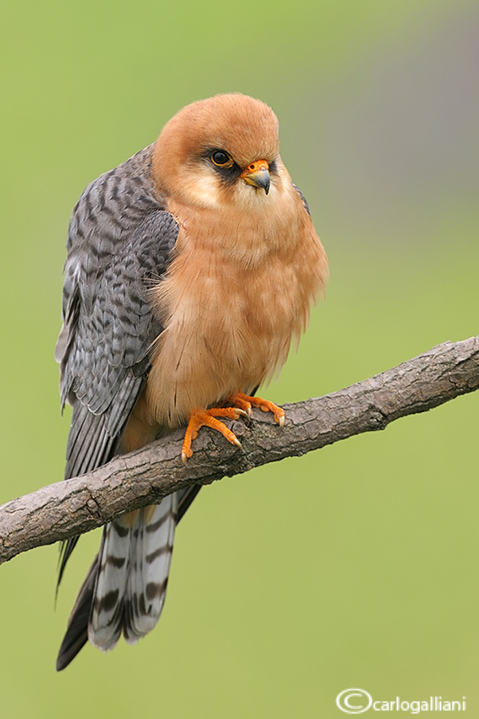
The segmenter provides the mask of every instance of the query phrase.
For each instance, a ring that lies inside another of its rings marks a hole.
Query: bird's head
[[[281,161],[279,154],[278,121],[272,110],[259,100],[238,93],[222,95],[188,105],[170,120],[163,129],[155,145],[153,160],[153,174],[159,190],[164,194],[192,206],[209,208],[234,207],[252,210],[262,210],[268,202],[274,202],[290,182],[290,178]]]

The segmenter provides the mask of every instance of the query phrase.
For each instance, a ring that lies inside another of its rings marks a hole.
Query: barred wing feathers
[[[150,179],[151,146],[89,185],[75,208],[69,230],[63,299],[64,324],[58,341],[56,355],[61,367],[61,398],[73,406],[71,427],[67,445],[66,478],[81,475],[109,461],[114,455],[126,421],[144,385],[149,367],[148,349],[163,329],[152,313],[147,300],[148,280],[160,278],[166,271],[178,232],[177,223],[155,196]],[[142,635],[143,627],[159,616],[165,592],[158,590],[146,606],[151,615],[145,619],[138,610],[148,598],[148,585],[160,583],[149,576],[156,571],[166,584],[178,503],[176,498],[166,498],[158,507],[144,509],[128,532],[128,542],[119,543],[113,524],[105,529],[101,550],[80,590],[59,655],[57,668],[61,669],[69,663],[86,641],[88,621],[102,619],[106,625],[111,617],[102,610],[118,584],[117,614],[122,614],[112,634],[123,628],[128,638]],[[78,539],[74,537],[63,544],[60,561],[59,582]],[[147,531],[161,515],[167,517],[157,532]],[[111,558],[124,559],[123,579]],[[91,630],[92,640],[96,635],[96,624]],[[126,599],[120,596],[120,585]],[[127,577],[126,567],[132,570]]]

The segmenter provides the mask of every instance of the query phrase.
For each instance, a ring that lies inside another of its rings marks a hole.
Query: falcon
[[[241,94],[224,94],[186,106],[165,125],[157,141],[87,186],[74,209],[68,233],[63,300],[63,325],[55,352],[61,368],[61,400],[72,405],[72,417],[66,452],[66,478],[82,475],[109,461],[113,456],[135,450],[181,426],[186,426],[182,455],[184,463],[192,454],[192,442],[204,424],[222,433],[226,440],[240,446],[238,439],[221,419],[251,415],[254,407],[271,412],[280,427],[284,422],[284,410],[256,396],[257,389],[283,366],[291,344],[306,329],[311,305],[324,289],[328,268],[325,252],[314,228],[305,198],[293,183],[279,155],[278,120],[266,103]],[[130,644],[147,634],[158,621],[165,599],[175,528],[199,490],[197,486],[175,492],[156,505],[124,514],[104,527],[100,549],[80,590],[57,658],[57,670],[65,669],[87,641],[105,651],[114,648],[122,634]],[[59,583],[77,540],[77,536],[61,545]]]

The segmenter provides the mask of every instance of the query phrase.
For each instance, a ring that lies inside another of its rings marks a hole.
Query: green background
[[[68,418],[60,419],[53,349],[59,327],[64,242],[71,209],[85,184],[154,140],[163,125],[183,104],[220,92],[238,90],[268,101],[280,119],[283,161],[309,201],[316,226],[330,257],[331,280],[297,354],[292,354],[278,382],[262,393],[280,403],[328,393],[392,367],[446,340],[464,339],[478,333],[479,101],[476,88],[479,8],[476,2],[437,0],[327,0],[212,2],[45,2],[3,2],[0,11],[1,53],[1,398],[1,502],[61,479]],[[73,600],[99,542],[98,532],[81,539],[54,610],[57,547],[49,546],[23,555],[0,568],[0,715],[2,719],[149,715],[168,718],[325,717],[345,716],[334,706],[337,693],[350,687],[364,688],[376,699],[467,699],[469,715],[479,717],[479,549],[477,460],[479,396],[469,395],[423,415],[400,420],[381,433],[360,436],[299,459],[285,461],[204,489],[178,530],[166,608],[157,629],[133,648],[123,643],[107,656],[88,646],[65,672],[56,675],[53,665]]]

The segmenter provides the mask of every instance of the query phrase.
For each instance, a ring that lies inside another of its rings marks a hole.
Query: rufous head
[[[290,178],[281,161],[279,153],[278,121],[273,111],[265,103],[242,94],[236,93],[217,96],[190,104],[178,112],[164,127],[155,145],[153,160],[153,176],[160,192],[177,200],[194,206],[215,208],[229,205],[255,207],[261,207],[277,199],[277,194],[283,192],[285,183],[290,183]]]

